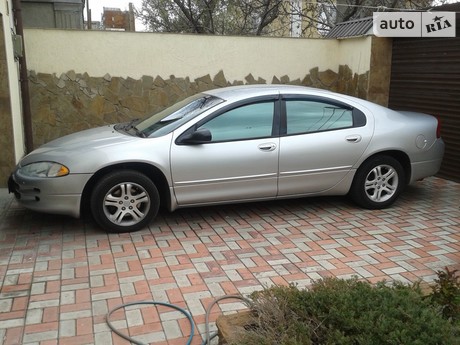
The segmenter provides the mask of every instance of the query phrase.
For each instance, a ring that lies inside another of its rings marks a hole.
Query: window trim
[[[276,94],[276,95],[260,96],[235,102],[227,105],[223,107],[199,121],[184,131],[175,141],[175,145],[190,145],[181,141],[182,139],[189,134],[195,131],[204,124],[209,121],[225,113],[238,108],[254,104],[273,102],[274,108],[272,127],[272,132],[271,136],[267,136],[254,138],[214,141],[207,142],[202,144],[212,144],[243,141],[256,140],[267,138],[279,137],[281,125],[280,126],[281,110],[280,94]]]
[[[280,96],[281,102],[280,106],[281,110],[280,129],[280,136],[284,137],[289,136],[311,134],[327,132],[353,128],[364,127],[367,123],[367,118],[365,114],[360,110],[346,103],[336,100],[320,96],[309,95],[289,94],[284,94]],[[307,132],[303,132],[288,134],[287,131],[287,110],[286,103],[291,100],[314,102],[328,104],[346,109],[352,111],[352,115],[353,125],[349,127],[338,128],[328,129],[317,131]]]

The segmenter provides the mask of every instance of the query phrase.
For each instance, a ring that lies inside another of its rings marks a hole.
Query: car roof
[[[344,102],[354,107],[358,104],[360,107],[364,107],[369,110],[386,112],[391,111],[387,108],[360,98],[327,90],[310,87],[294,85],[260,84],[255,84],[253,85],[245,85],[225,87],[203,92],[205,94],[215,96],[229,102],[236,102],[256,97],[282,94],[285,95],[299,95],[323,97],[342,102]]]
[[[227,100],[235,100],[267,95],[288,94],[302,94],[331,96],[335,93],[325,90],[323,90],[309,87],[292,85],[279,85],[273,84],[269,85],[265,84],[259,84],[255,85],[244,85],[227,87],[205,91],[204,93]]]

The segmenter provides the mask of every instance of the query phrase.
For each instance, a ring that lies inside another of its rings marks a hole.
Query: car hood
[[[124,145],[127,143],[142,140],[141,138],[135,137],[121,133],[115,130],[113,125],[111,125],[82,131],[59,138],[43,145],[26,156],[19,164],[22,166],[39,161],[51,161],[60,163],[70,167],[76,163],[81,163],[82,161],[95,160],[101,162],[108,151],[111,151],[120,145]]]

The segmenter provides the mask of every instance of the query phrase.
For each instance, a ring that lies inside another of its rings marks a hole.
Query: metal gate
[[[389,107],[393,109],[418,111],[428,113],[436,116],[440,119],[442,127],[441,134],[446,145],[446,150],[444,160],[438,175],[444,178],[460,182],[460,37],[454,38],[393,38],[392,68],[389,97]],[[457,17],[457,27],[460,25]]]

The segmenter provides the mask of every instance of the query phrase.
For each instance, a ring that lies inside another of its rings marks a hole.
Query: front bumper
[[[92,175],[86,174],[78,174],[55,178],[32,178],[21,175],[16,171],[10,177],[8,181],[8,187],[9,193],[13,193],[19,204],[29,209],[40,212],[67,215],[78,218],[80,215],[82,192],[86,183]]]

